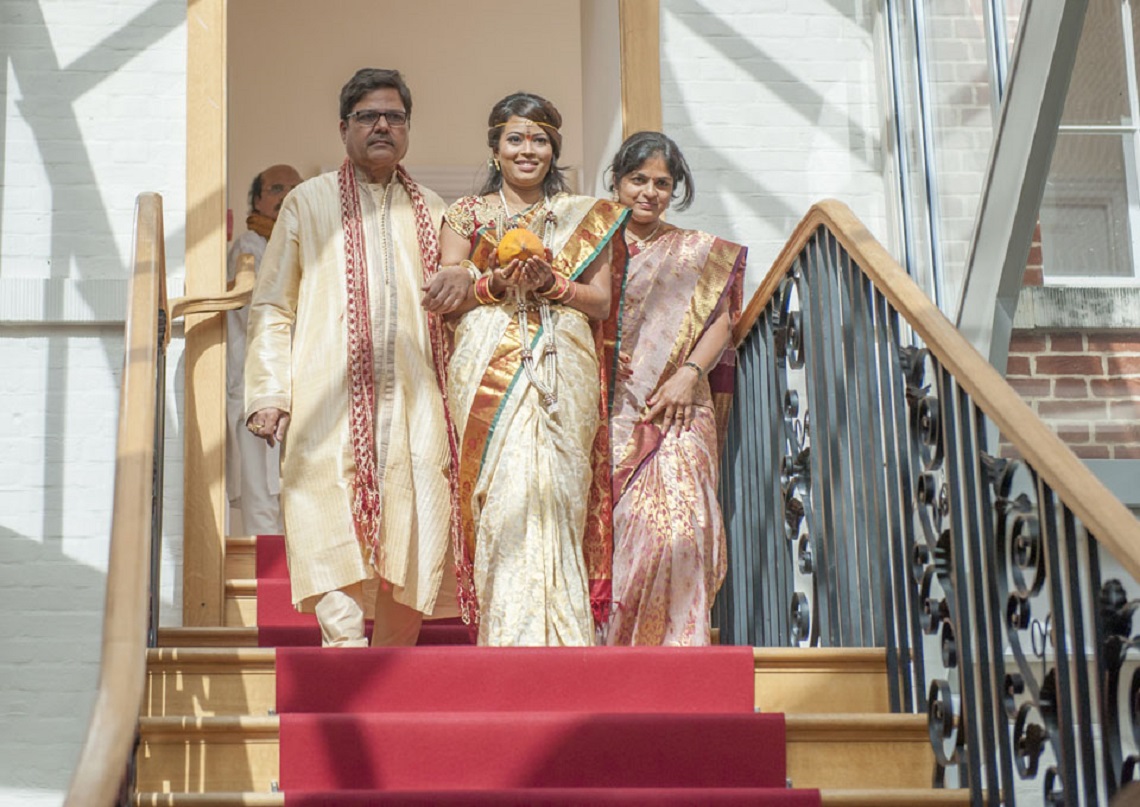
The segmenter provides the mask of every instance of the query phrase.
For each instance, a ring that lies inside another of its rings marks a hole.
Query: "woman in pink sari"
[[[614,392],[612,427],[614,507],[614,609],[607,640],[614,645],[707,645],[710,641],[710,609],[726,573],[726,538],[717,492],[719,462],[718,435],[731,398],[734,356],[730,331],[739,314],[746,249],[702,232],[676,228],[661,218],[682,187],[678,209],[684,209],[692,200],[694,182],[677,144],[659,132],[640,132],[626,140],[612,162],[612,181],[619,201],[632,209],[625,235],[631,252],[621,311],[622,368]]]

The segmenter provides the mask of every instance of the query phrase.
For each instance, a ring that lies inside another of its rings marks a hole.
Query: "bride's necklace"
[[[640,249],[643,249],[647,243],[653,239],[663,225],[663,220],[659,218],[656,224],[649,234],[643,238],[638,238],[627,228],[625,232],[627,243],[631,245],[636,246]]]
[[[539,203],[537,202],[520,210],[518,214],[512,214],[506,200],[502,185],[498,191],[501,203],[501,214],[507,220],[522,215],[530,209],[535,207]],[[549,202],[549,197],[544,194],[541,205],[544,209],[548,208]]]
[[[548,300],[536,294],[543,337],[533,350],[527,342],[529,338],[527,294],[515,286],[516,315],[521,348],[521,359],[524,371],[529,383],[536,389],[549,413],[553,414],[559,411],[559,407],[556,389],[557,371],[557,351],[554,328]],[[551,248],[555,215],[549,208],[549,197],[544,195],[539,211],[542,219],[541,241],[547,249]],[[501,185],[499,194],[502,207],[498,224],[499,237],[506,233],[506,224],[512,217]],[[525,213],[525,209],[517,215]]]

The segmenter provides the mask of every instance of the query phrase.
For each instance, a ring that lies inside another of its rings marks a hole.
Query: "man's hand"
[[[447,266],[440,268],[422,288],[423,293],[422,305],[429,313],[446,314],[456,310],[466,299],[473,282],[469,270],[462,266]]]
[[[272,448],[278,442],[282,441],[287,431],[290,420],[290,414],[277,408],[269,407],[257,411],[248,418],[246,426],[251,433],[267,441],[268,445]]]

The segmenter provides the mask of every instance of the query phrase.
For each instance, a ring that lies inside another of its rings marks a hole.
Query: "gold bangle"
[[[482,275],[481,270],[470,259],[462,260],[459,265],[467,270],[471,278],[473,283],[479,280]]]

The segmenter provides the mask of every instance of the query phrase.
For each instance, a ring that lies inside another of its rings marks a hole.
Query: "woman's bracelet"
[[[470,259],[462,260],[459,265],[467,270],[471,278],[473,283],[478,281],[482,275],[481,271]]]
[[[577,284],[557,274],[552,274],[553,281],[549,288],[538,293],[543,297],[554,302],[558,302],[567,303],[574,298],[576,291]]]
[[[482,276],[475,281],[474,286],[474,294],[478,303],[486,305],[501,303],[504,297],[496,297],[491,290],[491,285],[492,275],[488,274]]]
[[[695,370],[697,374],[698,379],[702,378],[704,374],[703,368],[698,364],[690,360],[691,361],[686,361],[681,365],[684,367],[689,367]]]

